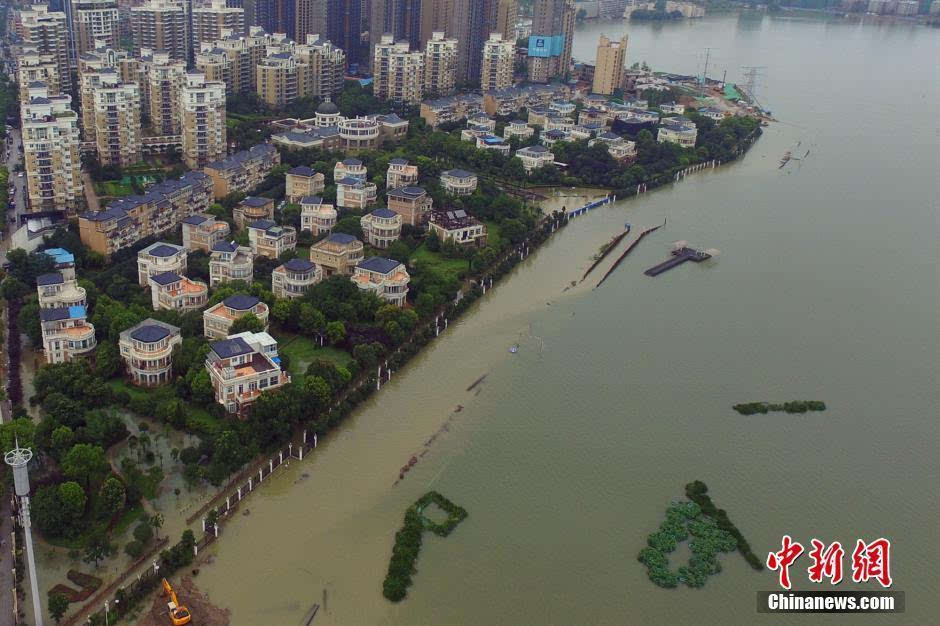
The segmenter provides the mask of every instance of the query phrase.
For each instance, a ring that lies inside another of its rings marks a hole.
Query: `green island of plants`
[[[822,411],[826,410],[826,406],[824,402],[820,401],[791,401],[780,404],[781,403],[754,402],[733,405],[734,410],[743,415],[752,415],[758,413],[765,414],[769,412],[805,413],[809,411]]]
[[[708,488],[703,482],[697,480],[685,485],[686,496],[693,502],[699,506],[703,514],[715,520],[718,528],[732,535],[736,540],[738,550],[748,563],[756,570],[761,571],[764,566],[761,560],[751,549],[749,544],[738,529],[729,519],[726,511],[716,507],[707,492]]]
[[[657,531],[649,535],[646,547],[639,552],[638,560],[647,566],[649,579],[660,587],[673,588],[681,582],[690,587],[702,587],[709,575],[722,571],[716,555],[720,552],[729,552],[737,548],[737,541],[732,534],[720,528],[714,518],[704,514],[702,508],[694,502],[683,501],[672,503],[666,512],[666,518]],[[689,539],[689,548],[692,554],[687,565],[680,566],[676,571],[670,569],[667,555],[675,550],[679,542]]]
[[[387,574],[383,584],[383,595],[392,602],[399,602],[405,597],[412,580],[412,576],[416,571],[415,564],[421,547],[423,531],[426,529],[441,537],[447,537],[468,514],[464,508],[454,504],[437,491],[429,491],[406,510],[403,526],[397,533]],[[441,522],[435,522],[422,515],[423,510],[433,502],[447,514],[447,518]]]

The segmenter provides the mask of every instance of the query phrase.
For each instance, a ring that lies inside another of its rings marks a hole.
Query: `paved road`
[[[21,137],[19,129],[13,129],[7,133],[4,164],[8,167],[10,184],[14,190],[14,198],[7,216],[0,216],[0,219],[8,219],[9,231],[0,243],[0,263],[6,262],[5,254],[9,247],[13,231],[19,227],[20,218],[26,211],[26,178],[14,170],[17,164],[21,162]]]
[[[12,590],[13,579],[12,574],[13,564],[11,550],[11,539],[12,527],[10,519],[10,509],[7,496],[2,496],[0,500],[0,538],[3,542],[0,546],[0,595],[0,626],[13,626],[13,619],[11,607],[12,601]]]

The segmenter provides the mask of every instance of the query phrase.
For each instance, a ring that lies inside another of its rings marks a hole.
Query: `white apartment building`
[[[536,145],[522,148],[516,151],[515,156],[520,158],[526,173],[540,167],[554,164],[554,155],[549,149],[542,145]]]
[[[365,242],[376,248],[384,249],[399,239],[402,226],[402,216],[394,211],[387,208],[379,208],[364,216],[360,220]]]
[[[125,365],[125,370],[134,385],[145,387],[152,387],[166,384],[172,381],[172,357],[174,347],[183,343],[179,328],[155,319],[149,318],[122,332],[119,337],[119,345],[120,353]]]
[[[160,242],[156,242],[138,252],[138,281],[141,287],[149,286],[149,278],[153,275],[166,272],[185,273],[187,266],[187,252],[185,248],[172,244]]]
[[[273,390],[290,383],[291,379],[289,374],[281,369],[276,348],[276,342],[272,345],[273,338],[266,333],[251,333],[247,335],[241,333],[231,337],[212,342],[206,360],[206,368],[213,386],[216,401],[224,407],[228,413],[244,418],[253,402],[264,392]]]
[[[472,172],[460,169],[451,169],[441,173],[440,178],[441,184],[445,191],[453,195],[470,195],[476,190],[478,182],[477,176]]]
[[[71,361],[92,351],[96,346],[95,327],[87,321],[87,312],[85,306],[71,306],[67,307],[40,309],[40,320],[44,353],[47,363],[57,363]]]
[[[301,212],[301,231],[305,230],[309,231],[314,235],[331,232],[337,221],[337,212],[332,204],[325,203],[321,197],[317,196],[305,196],[300,200]]]
[[[185,82],[181,90],[179,106],[181,121],[183,160],[190,168],[198,169],[210,163],[225,157],[227,149],[226,118],[226,95],[225,84],[220,81],[207,81],[203,73],[189,72],[185,77]]]
[[[683,147],[690,148],[695,146],[697,135],[697,127],[691,121],[684,118],[663,118],[661,126],[658,128],[657,139],[658,143],[669,142],[676,143]]]
[[[164,272],[150,276],[149,280],[152,302],[152,309],[157,310],[172,310],[181,311],[198,310],[206,305],[208,298],[208,288],[206,284],[200,281],[194,281],[175,272]]]
[[[40,88],[37,95],[21,107],[21,125],[27,189],[31,209],[35,211],[46,210],[64,210],[74,213],[75,209],[85,205],[83,183],[81,173],[80,142],[78,116],[70,107],[71,99],[68,95],[50,96]]]
[[[221,283],[233,281],[243,281],[250,282],[253,278],[253,256],[250,248],[246,246],[239,246],[233,242],[227,241],[219,241],[213,245],[209,263],[210,277],[210,286],[215,287]]]
[[[94,110],[96,148],[100,162],[105,165],[117,165],[124,167],[141,161],[141,133],[140,114],[141,110],[140,87],[135,83],[125,83],[114,73],[101,71],[100,76],[100,84],[93,91],[92,95]]]
[[[373,93],[378,98],[401,103],[420,104],[424,82],[424,63],[425,55],[421,52],[411,52],[407,41],[395,41],[391,34],[382,34],[380,42],[374,46],[373,75]]]
[[[425,51],[424,66],[424,93],[431,97],[440,97],[449,95],[454,92],[456,84],[458,41],[453,38],[446,38],[444,31],[435,31],[427,42]]]
[[[410,278],[404,265],[397,261],[380,257],[372,257],[357,264],[351,279],[359,288],[365,291],[371,291],[381,298],[399,307],[404,306],[407,295]]]
[[[503,40],[503,34],[490,32],[489,39],[483,44],[483,55],[481,67],[481,87],[483,92],[495,91],[511,87],[513,82],[513,67],[515,59],[515,41]]]
[[[506,124],[503,130],[503,138],[509,140],[513,137],[517,137],[523,140],[528,138],[534,135],[535,129],[529,125],[525,120],[512,120]]]

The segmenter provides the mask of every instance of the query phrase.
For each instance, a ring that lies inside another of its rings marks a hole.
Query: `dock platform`
[[[682,247],[672,252],[672,257],[661,263],[653,267],[648,269],[644,272],[647,276],[654,277],[662,273],[689,261],[698,263],[711,258],[711,254],[688,247]]]

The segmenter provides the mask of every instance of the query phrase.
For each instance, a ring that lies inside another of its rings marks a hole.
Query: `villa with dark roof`
[[[205,306],[208,298],[208,287],[204,282],[192,280],[175,272],[168,271],[150,276],[149,285],[151,290],[152,308],[156,310],[172,310],[181,311],[198,310]]]
[[[37,277],[37,288],[39,305],[41,309],[77,306],[87,306],[86,290],[78,285],[73,268],[42,274]]]
[[[204,323],[204,335],[212,339],[221,339],[227,337],[232,324],[238,319],[249,313],[254,314],[267,329],[269,313],[269,307],[258,298],[254,296],[239,294],[230,297],[204,311],[203,315]]]
[[[315,171],[311,168],[306,166],[299,166],[293,168],[286,173],[285,180],[287,201],[291,203],[298,203],[302,197],[321,194],[325,188],[325,178],[323,174]]]
[[[212,179],[214,197],[219,199],[233,192],[247,193],[258,186],[271,169],[280,163],[280,155],[273,145],[265,143],[257,145],[205,166],[203,171]]]
[[[233,218],[237,228],[242,229],[254,222],[260,220],[273,220],[274,216],[274,200],[270,198],[251,196],[246,197],[233,208]]]
[[[526,173],[540,167],[553,164],[555,159],[554,155],[549,149],[542,145],[523,147],[516,151],[515,156],[520,158]]]
[[[230,227],[228,223],[207,214],[198,214],[186,217],[182,221],[182,233],[183,247],[189,251],[202,251],[209,254],[214,244],[227,238],[230,232]]]
[[[365,242],[376,248],[385,249],[400,238],[402,223],[401,215],[387,208],[379,208],[364,216],[360,220]]]
[[[404,306],[408,291],[410,277],[405,267],[401,262],[381,257],[372,257],[357,264],[351,280],[361,289],[365,291],[370,291],[390,303],[400,307]]]
[[[461,169],[452,169],[440,173],[440,182],[445,191],[456,196],[470,195],[476,190],[478,182],[477,176],[472,172]]]
[[[352,275],[355,267],[364,257],[364,248],[363,243],[353,236],[343,233],[333,233],[324,239],[312,245],[310,249],[310,260],[322,268],[324,277],[328,277],[334,274]]]
[[[352,178],[363,182],[367,182],[367,170],[362,161],[355,158],[347,158],[334,164],[333,177],[334,183],[345,178]]]
[[[172,381],[172,355],[174,347],[183,343],[179,328],[158,320],[149,318],[120,333],[119,342],[120,353],[125,365],[126,372],[133,384],[145,387],[152,387],[166,384]]]
[[[388,208],[402,216],[403,223],[413,226],[422,226],[427,222],[433,201],[424,188],[416,186],[410,186],[387,191]]]
[[[417,165],[410,165],[406,159],[400,158],[394,158],[389,161],[388,168],[386,174],[386,189],[393,189],[417,184],[419,177],[419,171]]]
[[[263,256],[273,259],[278,259],[283,252],[295,249],[297,240],[296,229],[291,226],[282,226],[269,219],[262,219],[249,224],[248,228],[249,246],[254,256]]]
[[[320,196],[305,196],[300,199],[301,215],[301,231],[305,230],[309,231],[314,235],[331,232],[337,221],[337,212],[333,205],[325,202]]]
[[[290,375],[280,367],[280,360],[277,356],[277,344],[268,333],[240,333],[229,337],[220,339],[209,344],[210,349],[205,363],[213,388],[216,401],[222,405],[228,413],[244,418],[253,402],[264,392],[274,390],[292,381]]]
[[[87,311],[84,305],[64,307],[40,309],[40,321],[45,358],[47,363],[57,363],[71,361],[92,351],[96,346],[95,327],[87,321]]]
[[[455,210],[437,210],[432,212],[429,224],[430,232],[436,234],[440,241],[450,241],[459,245],[475,245],[481,247],[485,245],[487,232],[484,224],[461,209]]]
[[[290,260],[274,269],[272,273],[272,291],[276,297],[291,299],[299,297],[322,279],[323,275],[322,269],[309,260],[295,258]]]
[[[161,242],[156,242],[138,252],[138,281],[141,286],[148,287],[150,276],[167,272],[174,272],[178,274],[184,274],[187,268],[187,252],[185,248],[172,244]]]
[[[210,279],[210,286],[214,287],[221,283],[238,280],[251,282],[253,275],[253,255],[250,247],[237,245],[234,241],[218,241],[212,246],[209,263]]]
[[[364,182],[357,178],[348,177],[340,179],[336,182],[336,203],[337,207],[348,208],[358,210],[364,209],[376,201],[377,195],[377,186],[371,182]]]

